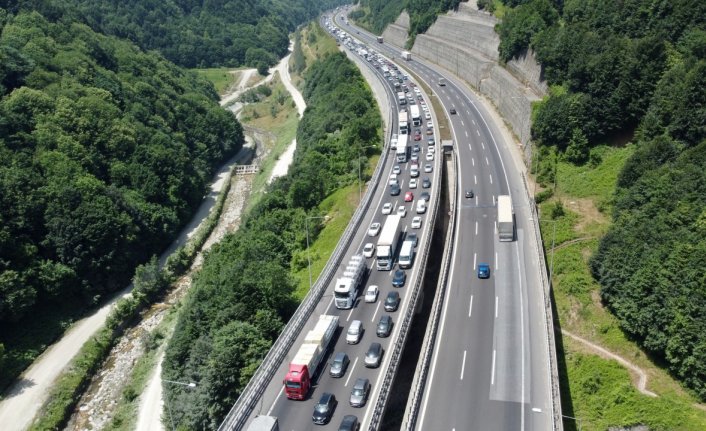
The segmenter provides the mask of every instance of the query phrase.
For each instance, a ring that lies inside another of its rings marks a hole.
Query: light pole
[[[184,386],[194,389],[197,385],[197,384],[193,382],[188,382],[188,383],[163,379],[162,380],[162,381],[168,383],[176,385]],[[173,418],[170,406],[168,401],[168,397],[165,396],[164,398],[167,408],[170,420],[171,426],[173,431],[176,429],[174,425]]]
[[[364,146],[359,146],[358,170],[359,182],[358,180],[359,190],[359,204],[362,200],[362,160],[361,162],[362,154],[362,150],[370,148],[377,148],[377,146],[373,144],[374,145]]]
[[[325,216],[307,216],[305,219],[306,236],[307,254],[308,266],[309,284],[310,291],[312,287],[312,276],[311,269],[310,250],[309,237],[308,220],[311,219],[325,219]]]

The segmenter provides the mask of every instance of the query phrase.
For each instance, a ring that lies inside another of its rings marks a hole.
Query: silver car
[[[353,386],[350,397],[349,402],[352,407],[362,407],[366,404],[370,389],[370,384],[368,379],[358,378]]]

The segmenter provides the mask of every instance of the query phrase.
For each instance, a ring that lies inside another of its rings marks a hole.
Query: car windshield
[[[358,396],[362,396],[364,392],[362,388],[354,388],[352,392],[352,394]]]
[[[298,382],[290,381],[286,381],[286,386],[289,388],[297,389],[301,388],[301,384]]]
[[[315,406],[315,411],[321,413],[325,413],[328,411],[328,407],[326,404],[320,403]]]

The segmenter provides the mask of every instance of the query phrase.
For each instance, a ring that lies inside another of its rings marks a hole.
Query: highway
[[[517,159],[511,154],[510,143],[502,141],[498,126],[485,120],[490,117],[474,94],[448,72],[439,69],[413,55],[412,61],[401,62],[429,85],[443,106],[450,120],[458,159],[459,194],[456,198],[457,220],[449,283],[443,306],[440,330],[435,342],[430,373],[426,383],[416,430],[552,430],[552,409],[548,346],[538,263],[532,236],[530,213]],[[516,241],[498,242],[496,198],[506,194],[512,195],[516,217]],[[339,15],[336,19],[337,24],[356,37],[387,55],[401,58],[400,50],[387,44],[376,43],[375,36],[359,28],[348,25]],[[488,263],[491,268],[491,278],[482,280],[475,273],[480,262]],[[447,81],[446,86],[437,85],[442,75]],[[467,190],[473,190],[474,198],[464,196]]]
[[[391,358],[388,353],[401,328],[398,323],[408,308],[411,296],[409,292],[415,281],[421,274],[424,263],[416,260],[411,268],[406,270],[407,278],[403,288],[394,288],[391,283],[393,271],[379,271],[375,269],[375,258],[367,258],[367,266],[371,269],[356,305],[351,310],[338,310],[333,303],[333,282],[329,287],[272,381],[268,385],[257,407],[250,416],[262,415],[277,416],[281,430],[318,430],[337,429],[344,415],[354,414],[361,422],[363,430],[367,428],[380,388],[382,378]],[[410,232],[412,219],[418,215],[422,217],[422,229],[413,229],[419,234],[419,242],[416,248],[417,252],[429,241],[432,227],[427,221],[430,215],[430,210],[423,214],[417,214],[415,208],[421,192],[429,192],[433,200],[438,195],[441,175],[438,154],[441,148],[437,142],[433,161],[426,161],[427,137],[434,137],[425,134],[420,142],[410,142],[419,144],[419,185],[414,189],[410,188],[410,162],[398,164],[401,170],[399,177],[401,192],[398,196],[390,196],[388,178],[397,162],[392,150],[379,185],[369,184],[375,188],[373,201],[335,277],[340,276],[343,268],[352,255],[361,253],[366,243],[377,243],[378,236],[370,237],[367,231],[371,223],[378,222],[383,225],[387,215],[382,214],[382,206],[389,201],[396,210],[400,205],[406,208],[406,216],[401,219],[400,230]],[[350,364],[343,378],[332,378],[329,374],[329,364],[325,365],[319,375],[318,381],[308,398],[302,401],[288,400],[284,394],[282,380],[286,374],[289,364],[307,331],[311,328],[321,314],[339,315],[339,333],[327,359],[331,361],[336,352],[346,352],[350,358]],[[324,392],[333,393],[339,402],[330,424],[322,426],[313,424],[312,415],[315,404]],[[348,404],[351,388],[357,378],[368,378],[372,386],[370,395],[364,407],[355,409]],[[365,353],[372,342],[381,342],[384,352],[380,368],[366,368],[363,364]],[[397,108],[396,95],[390,82],[383,77],[379,70],[370,67],[384,84],[390,103],[394,110],[390,127],[397,133]],[[364,333],[360,342],[354,345],[346,344],[345,333],[352,321],[357,319],[363,322]],[[382,314],[389,314],[393,321],[392,334],[386,338],[379,338],[376,334],[377,322]],[[382,304],[389,291],[400,292],[401,302],[397,311],[385,312]],[[380,292],[376,303],[364,303],[362,295],[368,285],[379,285]],[[405,203],[404,198],[407,191],[414,192],[414,201]],[[431,188],[422,188],[422,180],[427,176],[431,181]],[[426,174],[422,167],[429,162],[434,170]],[[388,142],[383,151],[390,151]]]

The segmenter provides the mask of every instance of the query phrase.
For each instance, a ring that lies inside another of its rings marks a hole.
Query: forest
[[[541,146],[557,148],[568,161],[577,164],[589,163],[594,145],[605,143],[619,145],[631,140],[637,149],[619,174],[612,210],[613,223],[590,262],[592,273],[601,284],[601,299],[617,317],[624,331],[702,399],[706,400],[706,240],[706,4],[699,0],[654,1],[566,0],[505,1],[516,7],[507,13],[498,28],[501,37],[500,54],[505,62],[532,47],[542,66],[545,78],[552,86],[549,96],[535,108],[531,135]]]
[[[320,215],[317,205],[331,193],[358,180],[359,163],[367,164],[367,157],[380,151],[370,147],[381,142],[381,117],[373,98],[357,68],[341,52],[318,59],[306,71],[303,95],[308,105],[297,131],[297,149],[288,175],[273,182],[263,197],[248,214],[237,232],[227,236],[206,255],[202,269],[194,279],[190,294],[182,309],[173,335],[166,350],[163,373],[165,379],[198,382],[197,388],[185,390],[175,384],[164,387],[178,428],[186,429],[216,429],[234,403],[298,304],[291,295],[297,282],[290,273],[300,269],[301,259],[296,259],[306,247],[306,218]],[[312,219],[308,222],[310,239],[315,238],[320,226]]]
[[[322,11],[343,3],[343,0],[220,0],[214,1],[186,0],[9,0],[7,8],[13,12],[20,10],[37,10],[50,21],[79,22],[87,25],[97,32],[129,40],[146,50],[157,50],[167,59],[183,67],[231,67],[245,65],[258,68],[262,74],[286,54],[289,43],[288,36],[299,25],[315,17]]]
[[[410,28],[409,33],[411,40],[418,34],[426,31],[435,21],[437,15],[444,13],[449,10],[457,8],[461,0],[361,0],[362,9],[360,9],[351,13],[351,18],[356,20],[376,33],[380,35],[387,25],[395,21],[401,12],[406,9],[410,17]]]
[[[164,249],[202,200],[207,182],[222,161],[242,148],[242,128],[230,113],[220,108],[212,84],[176,66],[154,53],[145,53],[131,43],[96,33],[81,23],[52,22],[36,12],[12,14],[0,8],[0,258],[0,387],[6,386],[44,347],[64,331],[70,320],[130,283],[136,267]]]

